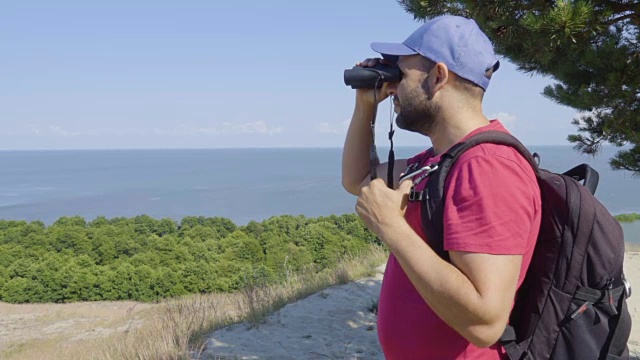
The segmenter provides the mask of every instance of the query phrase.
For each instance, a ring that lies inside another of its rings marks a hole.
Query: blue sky
[[[402,41],[420,25],[393,0],[247,1],[132,1],[112,0],[99,3],[73,0],[43,1],[22,0],[4,3],[0,16],[0,149],[206,148],[251,147],[341,147],[353,107],[354,92],[343,84],[343,71],[363,58],[375,56],[368,46],[373,41]],[[539,94],[552,80],[517,72],[514,66],[503,59],[501,68],[495,75],[485,99],[484,111],[487,116],[500,118],[526,145],[567,145],[566,136],[576,130],[570,123],[577,111],[553,103]],[[385,101],[378,113],[379,145],[388,144],[389,103]],[[427,138],[397,130],[395,144],[401,146],[428,146]]]

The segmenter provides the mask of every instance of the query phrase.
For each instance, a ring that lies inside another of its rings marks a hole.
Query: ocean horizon
[[[276,215],[301,215],[312,217],[353,213],[356,199],[342,188],[340,179],[342,147],[320,147],[295,148],[279,147],[272,148],[149,149],[33,150],[0,150],[0,219],[33,221],[38,219],[48,225],[63,216],[82,216],[89,221],[101,215],[108,218],[147,215],[157,218],[171,218],[178,221],[187,216],[219,216],[231,219],[240,226],[252,221],[261,221]],[[600,155],[593,157],[579,154],[570,146],[527,146],[532,151],[541,155],[541,167],[554,171],[563,172],[581,163],[587,163],[600,173],[600,182],[596,196],[612,214],[640,212],[640,179],[632,177],[629,172],[609,170],[608,160],[618,149],[613,147],[604,147]],[[420,147],[397,146],[395,150],[396,158],[410,157],[424,150]],[[640,223],[624,224],[626,232],[629,227],[636,238],[640,232]],[[380,146],[377,151],[382,161],[386,161],[389,148]]]

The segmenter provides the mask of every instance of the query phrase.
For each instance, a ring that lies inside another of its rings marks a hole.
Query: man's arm
[[[520,255],[495,255],[449,251],[451,263],[446,262],[437,255],[402,218],[394,224],[386,227],[380,235],[382,240],[387,243],[409,278],[424,300],[442,320],[473,344],[479,347],[489,347],[498,341],[508,321],[516,290],[522,258]]]
[[[521,270],[522,256],[526,251],[528,235],[539,223],[534,221],[536,213],[539,209],[539,200],[533,192],[536,186],[534,178],[530,179],[519,165],[508,159],[498,156],[475,156],[467,161],[461,159],[449,175],[450,182],[446,197],[444,226],[445,250],[449,251],[450,262],[444,261],[432,249],[413,229],[404,218],[408,193],[411,185],[409,181],[402,182],[397,191],[386,189],[381,181],[374,181],[362,189],[356,209],[367,225],[388,246],[423,299],[443,321],[476,346],[483,347],[491,346],[499,339],[509,318]]]
[[[342,161],[342,185],[348,192],[359,197],[362,188],[370,183],[370,149],[372,141],[371,132],[371,121],[377,105],[373,100],[373,90],[357,90],[355,107],[344,145]],[[393,189],[397,188],[399,176],[407,168],[407,159],[400,159],[395,161],[394,166],[394,184]],[[377,170],[377,176],[386,182],[387,178],[388,165],[386,162],[378,165]],[[382,95],[387,90],[385,85],[380,92]]]

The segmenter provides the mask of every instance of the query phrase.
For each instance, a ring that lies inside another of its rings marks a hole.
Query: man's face
[[[437,117],[440,112],[440,108],[433,100],[433,94],[431,90],[429,75],[430,69],[426,68],[428,65],[427,61],[419,55],[401,56],[398,63],[403,76],[401,81],[396,86],[394,100],[394,109],[397,114],[396,121],[398,127],[405,130],[420,133],[424,135],[430,135],[437,122]]]

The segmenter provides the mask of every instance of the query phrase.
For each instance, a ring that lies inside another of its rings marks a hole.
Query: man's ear
[[[421,86],[423,90],[428,97],[429,100],[432,100],[436,93],[443,88],[445,84],[449,81],[449,74],[448,67],[443,63],[437,63],[428,73],[426,77],[423,80]]]
[[[431,76],[433,76],[433,83],[432,85],[434,94],[441,89],[447,84],[450,79],[448,67],[444,63],[440,62],[434,66],[431,72]]]

